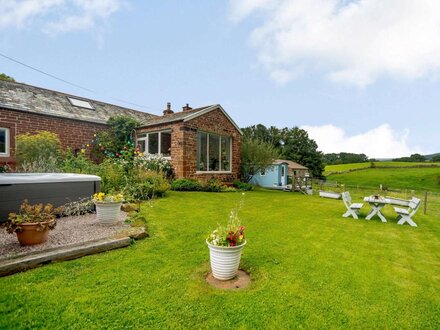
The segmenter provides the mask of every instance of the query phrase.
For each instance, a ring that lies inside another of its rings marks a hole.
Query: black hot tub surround
[[[99,176],[82,174],[60,173],[0,173],[0,222],[5,222],[10,212],[17,212],[24,199],[28,200],[30,204],[43,203],[50,203],[57,207],[72,201],[77,201],[81,198],[92,196],[95,193],[100,191],[100,185],[101,179]]]

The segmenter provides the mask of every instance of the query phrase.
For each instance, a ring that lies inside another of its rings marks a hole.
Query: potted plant
[[[49,230],[54,229],[56,225],[56,216],[55,214],[56,210],[51,203],[45,205],[41,204],[30,205],[26,199],[23,203],[20,207],[19,213],[10,213],[7,221],[5,225],[8,233],[16,233],[18,240],[21,245],[31,245],[43,243],[47,240]]]
[[[238,215],[238,210],[231,210],[230,218],[226,226],[220,226],[211,233],[206,240],[210,253],[210,261],[213,277],[219,280],[229,280],[233,278],[237,275],[239,265],[242,251],[246,243],[244,232],[245,227],[241,225]]]
[[[118,222],[122,203],[124,199],[123,195],[119,193],[115,194],[106,194],[102,192],[94,194],[92,198],[94,203],[96,207],[97,218],[100,223],[106,225],[113,225]]]

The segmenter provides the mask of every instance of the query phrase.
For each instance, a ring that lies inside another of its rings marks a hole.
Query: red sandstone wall
[[[171,138],[171,163],[173,167],[176,178],[193,178],[201,181],[205,181],[212,178],[216,178],[224,182],[231,182],[240,177],[240,162],[241,136],[235,127],[223,113],[219,110],[215,110],[206,114],[184,123],[183,121],[158,125],[139,130],[139,132],[149,132],[167,129],[171,129],[172,133]],[[232,169],[230,173],[196,173],[197,143],[197,132],[198,130],[232,137]]]
[[[106,129],[106,125],[55,117],[5,109],[0,109],[0,127],[5,127],[10,129],[10,141],[11,157],[0,157],[0,163],[4,163],[15,164],[14,152],[15,148],[15,137],[20,134],[27,133],[34,133],[45,130],[58,134],[63,148],[71,148],[72,150],[80,148],[91,140],[96,132]]]

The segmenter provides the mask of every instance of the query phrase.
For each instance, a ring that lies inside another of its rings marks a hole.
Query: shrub
[[[166,191],[170,189],[170,185],[162,173],[158,173],[153,171],[147,171],[139,170],[133,173],[133,175],[127,182],[123,190],[124,194],[128,200],[134,201],[135,200],[145,200],[156,197],[156,196],[161,197],[165,194]]]
[[[83,215],[89,213],[94,213],[95,211],[95,207],[91,197],[86,197],[88,198],[83,198],[76,201],[70,202],[65,204],[61,206],[57,209],[57,217],[61,217],[74,216]]]
[[[41,131],[36,134],[32,135],[28,133],[24,134],[18,135],[16,139],[16,157],[18,166],[27,171],[32,171],[47,172],[58,171],[58,163],[60,159],[61,151],[61,144],[57,134],[45,131]]]
[[[102,162],[99,166],[99,170],[96,174],[101,177],[101,191],[108,193],[112,191],[121,191],[125,188],[128,178],[128,174],[124,169],[123,164],[112,159],[108,158]]]
[[[221,182],[220,180],[216,179],[209,179],[206,183],[203,188],[205,188],[202,190],[209,192],[219,192],[223,191],[224,187],[225,187]]]
[[[178,191],[201,191],[203,187],[202,186],[199,181],[193,179],[189,179],[181,178],[182,179],[177,179],[172,182],[171,185],[171,190]]]
[[[249,191],[253,190],[253,186],[251,184],[242,182],[238,180],[234,180],[233,183],[233,187],[234,187],[241,190],[245,191]]]
[[[164,173],[167,177],[172,177],[172,168],[170,162],[165,158],[161,155],[153,154],[148,154],[146,155],[141,155],[134,158],[133,161],[134,166],[147,170],[153,171],[160,172]]]
[[[94,174],[99,171],[99,167],[86,157],[83,153],[79,153],[75,156],[69,148],[65,154],[64,158],[61,163],[61,170],[66,173],[77,173]]]

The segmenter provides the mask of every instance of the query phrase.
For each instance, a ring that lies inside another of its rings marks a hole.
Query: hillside
[[[343,173],[335,174],[329,174],[326,178],[330,181],[335,181],[351,186],[356,186],[372,188],[379,188],[380,184],[391,189],[403,189],[440,192],[440,166],[434,167],[418,166],[420,167],[385,166],[361,169],[352,164],[347,165],[353,165],[352,169]]]

